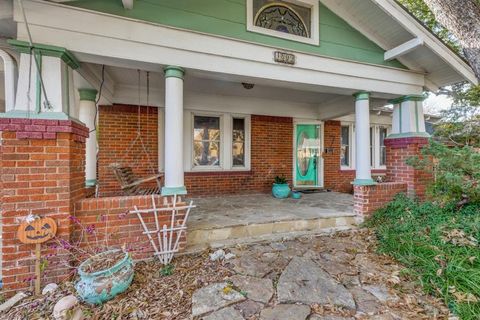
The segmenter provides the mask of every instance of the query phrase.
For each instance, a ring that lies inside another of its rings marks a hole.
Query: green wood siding
[[[79,0],[66,3],[69,5],[136,19],[148,21],[165,25],[217,35],[263,44],[275,47],[363,62],[402,68],[406,68],[397,61],[384,61],[384,50],[368,39],[320,3],[320,45],[312,45],[246,31],[246,5],[245,0],[138,0],[134,2],[134,7],[131,11],[124,9],[120,0]]]

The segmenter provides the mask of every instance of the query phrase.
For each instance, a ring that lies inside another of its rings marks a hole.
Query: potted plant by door
[[[276,176],[274,180],[273,186],[272,189],[272,195],[276,198],[287,198],[289,195],[291,190],[285,177],[277,176]]]

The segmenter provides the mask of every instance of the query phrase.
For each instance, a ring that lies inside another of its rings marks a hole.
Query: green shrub
[[[427,190],[430,197],[440,204],[444,204],[452,202],[462,203],[480,203],[480,153],[473,148],[468,146],[462,147],[448,147],[432,140],[429,145],[422,149],[422,157],[413,157],[406,162],[419,169],[432,172],[434,176],[434,181]]]
[[[451,310],[462,319],[479,319],[480,311],[480,249],[478,243],[480,239],[480,204],[476,203],[465,204],[460,210],[455,203],[446,203],[441,206],[431,202],[420,203],[400,194],[386,207],[379,210],[366,222],[367,226],[374,228],[379,242],[379,251],[392,256],[408,268],[408,273],[418,278],[426,292],[435,295],[442,297]]]

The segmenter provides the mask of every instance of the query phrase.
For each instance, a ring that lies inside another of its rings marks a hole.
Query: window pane
[[[245,166],[245,119],[241,118],[233,118],[233,130],[232,135],[233,139],[232,144],[232,152],[233,166]]]
[[[347,126],[342,126],[341,129],[341,150],[340,154],[341,158],[341,165],[345,166],[349,166],[350,165],[350,161],[349,140],[349,127]]]
[[[387,129],[383,127],[380,127],[380,135],[379,139],[380,147],[380,165],[386,165],[386,154],[385,139],[387,135]]]
[[[217,142],[195,141],[194,144],[194,164],[202,166],[217,166],[220,164],[219,143]]]
[[[370,158],[370,164],[373,168],[374,159],[373,148],[373,141],[374,135],[373,137],[374,131],[372,127],[370,127]]]
[[[194,165],[205,166],[220,166],[220,118],[218,117],[195,116],[194,119]]]

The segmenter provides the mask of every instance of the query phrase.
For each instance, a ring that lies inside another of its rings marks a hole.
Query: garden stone
[[[350,309],[355,309],[355,303],[351,293],[342,285],[336,282],[329,274],[324,271],[315,263],[311,259],[296,257],[290,262],[280,277],[277,287],[278,300],[283,303],[291,303],[318,304],[323,305],[332,304]]]
[[[265,279],[248,276],[236,275],[230,278],[236,288],[237,286],[241,291],[246,293],[247,298],[255,301],[264,303],[268,303],[272,297],[274,293],[273,287],[273,283],[271,279]]]
[[[83,314],[80,309],[75,309],[79,303],[78,299],[73,295],[69,295],[60,299],[55,305],[53,309],[53,318],[57,320],[78,320],[83,319]]]
[[[209,255],[211,261],[215,261],[224,259],[225,255],[225,251],[222,249],[220,249],[214,252]]]
[[[310,307],[304,305],[286,304],[282,304],[276,306],[272,308],[267,308],[262,310],[260,314],[260,320],[305,320],[310,313]]]
[[[389,293],[388,288],[384,285],[367,285],[363,286],[363,288],[374,296],[380,301],[384,303],[388,301],[398,301],[398,297]]]
[[[251,276],[263,278],[267,274],[272,270],[268,263],[261,261],[255,257],[251,255],[247,255],[233,260],[232,262],[234,266],[234,270],[238,273]]]
[[[240,312],[236,310],[232,307],[228,307],[223,309],[222,309],[215,312],[203,318],[203,320],[244,320],[244,319],[240,313]]]
[[[251,300],[247,300],[245,301],[237,304],[233,307],[237,310],[240,311],[244,318],[249,318],[258,313],[263,309],[264,305],[261,303],[256,302]]]
[[[380,311],[382,307],[379,301],[373,295],[359,287],[355,287],[349,290],[352,293],[357,305],[357,311],[368,315],[372,315]]]
[[[308,319],[311,320],[354,320],[354,318],[349,317],[345,317],[333,315],[323,315],[325,316],[317,315],[313,315]]]
[[[44,287],[42,291],[42,295],[45,295],[53,292],[57,290],[58,286],[56,283],[49,283]]]
[[[279,251],[283,251],[287,249],[287,248],[284,243],[278,242],[276,242],[269,245],[271,246],[273,250]]]
[[[22,292],[18,292],[17,294],[7,300],[7,301],[0,305],[0,312],[5,312],[12,308],[13,306],[28,296],[26,293]]]
[[[224,260],[228,260],[232,259],[236,257],[236,255],[232,253],[228,253],[224,256]]]
[[[224,288],[229,285],[225,283],[216,283],[199,289],[195,291],[192,297],[192,314],[194,317],[203,315],[209,312],[215,311],[235,303],[245,300],[245,297],[238,292],[233,290],[227,294],[223,293]]]

